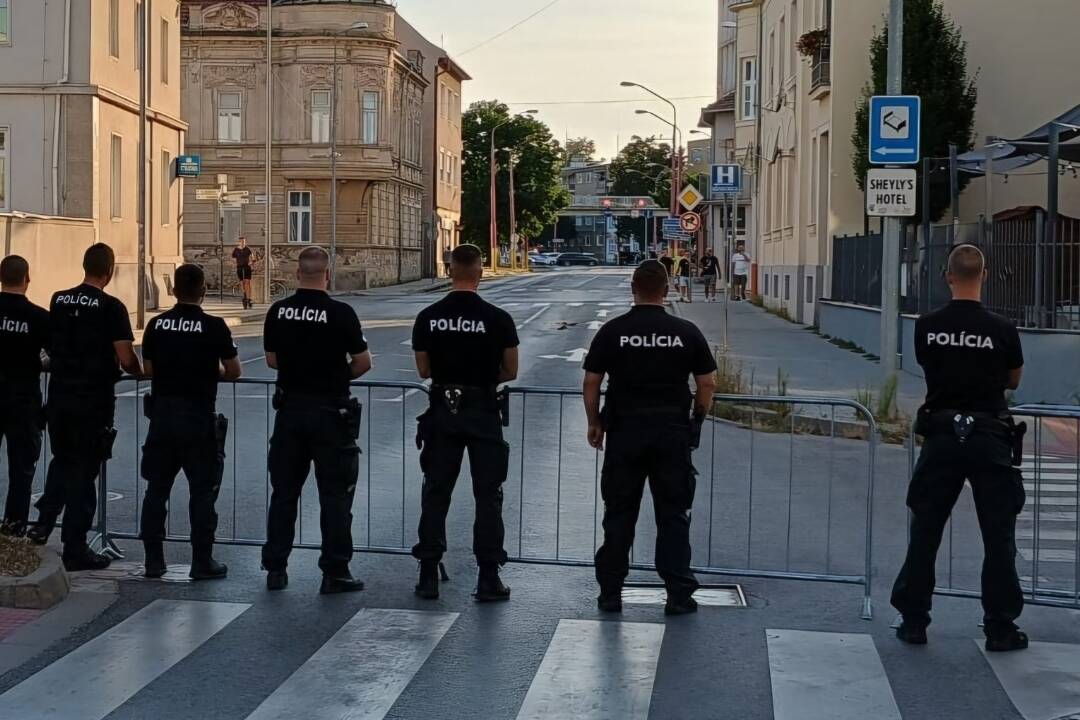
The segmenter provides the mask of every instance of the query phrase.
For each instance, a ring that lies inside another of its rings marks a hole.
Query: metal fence
[[[877,427],[869,410],[846,399],[719,395],[693,461],[699,473],[691,536],[696,572],[703,574],[824,581],[862,586],[864,618],[870,617],[872,515]],[[510,426],[504,431],[511,448],[510,474],[505,487],[506,546],[513,562],[589,566],[602,539],[601,454],[588,446],[580,391],[548,388],[511,388]],[[421,483],[414,419],[428,405],[427,388],[414,383],[357,383],[352,391],[366,406],[360,435],[363,455],[354,508],[354,541],[358,552],[408,554],[419,517]],[[218,502],[218,543],[232,545],[262,545],[270,490],[266,451],[273,422],[272,380],[242,380],[222,386],[217,409],[231,419],[226,466]],[[120,554],[114,539],[138,539],[142,493],[139,466],[146,428],[139,401],[149,385],[128,379],[118,386],[117,413],[118,437],[107,474],[102,473],[98,542]],[[315,482],[308,482],[302,494],[295,546],[316,549],[320,544],[319,511]],[[651,499],[647,493],[630,562],[635,570],[654,570],[655,525],[651,517]],[[447,524],[452,556],[464,558],[471,539],[471,513],[461,491]],[[167,538],[186,543],[189,531],[186,512],[170,512]],[[187,507],[187,483],[177,482],[170,504],[174,509]]]
[[[830,299],[838,301],[880,308],[881,302],[882,234],[836,236],[833,240],[832,281]]]
[[[1027,602],[1031,604],[1080,608],[1080,465],[1080,407],[1026,405],[1013,408],[1012,413],[1017,420],[1027,422],[1029,427],[1021,470],[1028,501],[1017,521],[1017,565]],[[979,597],[982,553],[979,524],[974,508],[970,487],[966,485],[948,524],[938,560],[937,594],[968,597]],[[913,470],[917,448],[912,435],[909,457],[909,471]]]

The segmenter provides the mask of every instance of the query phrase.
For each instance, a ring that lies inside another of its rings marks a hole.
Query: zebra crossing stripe
[[[774,720],[901,720],[901,716],[872,637],[868,635],[766,629],[773,702]]]
[[[664,625],[654,624],[571,620],[561,619],[517,716],[517,720],[647,720],[664,631]]]
[[[247,720],[296,719],[315,720],[348,718],[352,720],[382,720],[458,617],[457,613],[398,610],[362,609],[297,670],[249,716]]]
[[[1017,653],[987,653],[982,643],[977,641],[1000,684],[1017,710],[1025,720],[1064,720],[1080,715],[1080,645],[1054,643],[1032,642],[1028,649]]]
[[[40,671],[0,696],[0,705],[5,717],[18,718],[77,720],[101,720],[212,637],[250,607],[250,604],[164,600],[159,599]]]

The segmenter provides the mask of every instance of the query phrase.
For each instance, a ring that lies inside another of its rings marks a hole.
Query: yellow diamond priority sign
[[[692,185],[687,185],[680,193],[678,197],[680,203],[686,210],[691,211],[696,207],[704,200],[704,196]]]

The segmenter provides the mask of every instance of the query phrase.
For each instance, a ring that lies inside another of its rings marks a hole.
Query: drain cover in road
[[[713,607],[747,607],[746,599],[741,586],[737,585],[719,585],[700,588],[693,596],[699,605]],[[628,586],[623,589],[622,597],[625,604],[640,605],[665,605],[667,595],[665,588],[661,587],[637,586]]]

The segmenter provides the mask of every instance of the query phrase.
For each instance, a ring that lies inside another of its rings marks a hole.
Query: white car
[[[533,253],[528,256],[530,264],[538,266],[550,267],[556,265],[560,253]]]

